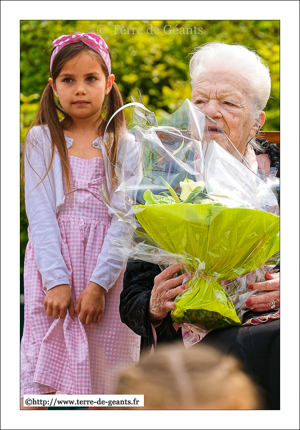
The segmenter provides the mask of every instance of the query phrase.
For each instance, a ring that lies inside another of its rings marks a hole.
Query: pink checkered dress
[[[35,262],[33,246],[29,228],[29,239],[26,251],[24,270],[25,308],[24,330],[21,346],[21,398],[26,394],[39,394],[57,391],[73,394],[110,394],[114,392],[117,371],[121,367],[137,363],[139,359],[140,338],[121,322],[119,315],[119,299],[123,281],[123,272],[106,296],[104,317],[99,324],[83,325],[75,315],[75,321],[67,314],[65,320],[55,319],[46,315],[44,307],[44,300],[46,292]],[[110,221],[107,208],[98,194],[99,186],[105,179],[103,158],[84,159],[69,155],[74,191],[72,195],[71,206],[68,197],[57,218],[62,238],[62,252],[69,274],[70,285],[75,305],[83,290],[87,287],[97,261]]]

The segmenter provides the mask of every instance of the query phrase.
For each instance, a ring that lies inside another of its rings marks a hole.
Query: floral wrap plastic
[[[125,157],[126,148],[119,148],[115,170],[117,181],[115,192],[126,201],[128,210],[117,214],[120,221],[131,227],[131,234],[113,241],[113,258],[131,258],[156,263],[163,268],[172,263],[178,262],[193,276],[186,282],[189,288],[175,298],[176,307],[171,314],[175,323],[196,325],[202,333],[228,326],[241,324],[242,316],[246,309],[245,302],[249,296],[257,292],[248,290],[246,276],[259,271],[265,274],[264,263],[279,252],[279,229],[278,202],[273,188],[274,183],[253,170],[247,159],[239,153],[231,141],[212,119],[202,113],[187,99],[178,110],[170,116],[158,119],[141,104],[131,104],[132,122],[130,131],[134,136],[139,155],[139,177],[134,181],[126,181],[122,174],[122,161]],[[102,190],[101,195],[109,206],[109,199]],[[277,260],[275,256],[268,267],[274,267]]]

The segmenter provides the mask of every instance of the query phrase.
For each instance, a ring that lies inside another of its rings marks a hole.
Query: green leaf
[[[160,195],[160,194],[157,195],[153,194],[149,189],[145,191],[143,196],[146,203],[144,203],[148,205],[157,204],[173,204],[175,203],[174,198],[164,193],[164,195]]]
[[[164,180],[160,175],[159,178],[161,181],[167,188],[174,199],[174,200],[176,203],[180,203],[180,199],[179,198],[173,189],[168,182]]]

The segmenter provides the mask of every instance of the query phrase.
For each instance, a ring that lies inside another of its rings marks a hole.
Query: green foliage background
[[[125,102],[129,102],[132,91],[137,87],[142,92],[144,104],[158,116],[168,115],[178,109],[186,98],[190,98],[189,59],[195,48],[205,43],[213,41],[242,44],[256,51],[268,66],[271,72],[272,86],[271,97],[265,110],[267,115],[264,130],[280,130],[279,122],[280,50],[280,21],[251,20],[229,21],[200,20],[194,21],[169,21],[165,20],[155,21],[85,21],[81,20],[59,21],[31,21],[20,22],[21,67],[21,148],[29,126],[37,109],[40,98],[49,77],[49,55],[52,49],[52,41],[61,35],[76,32],[92,32],[100,34],[106,41],[112,53],[112,71],[116,77],[116,82],[123,96]],[[23,269],[23,262],[27,237],[27,220],[23,200],[21,197],[21,273]]]

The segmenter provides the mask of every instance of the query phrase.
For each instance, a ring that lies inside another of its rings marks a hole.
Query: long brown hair
[[[47,176],[52,164],[55,148],[60,156],[67,189],[70,196],[71,182],[70,168],[68,154],[63,128],[59,118],[59,113],[63,115],[64,123],[64,128],[69,128],[72,123],[72,119],[55,100],[52,88],[48,83],[42,95],[37,113],[29,128],[28,133],[34,125],[47,125],[50,131],[52,151],[51,160],[44,177],[41,181]],[[55,57],[52,66],[51,77],[54,83],[65,63],[83,51],[88,51],[99,60],[107,81],[109,73],[105,63],[101,56],[92,49],[82,42],[78,42],[66,46],[59,51]],[[117,150],[119,137],[125,127],[126,121],[123,109],[113,118],[108,127],[107,132],[108,136],[105,140],[106,152],[113,167],[116,162]],[[117,109],[123,106],[123,100],[117,85],[113,83],[111,90],[105,98],[98,121],[98,127],[97,132],[100,137],[104,137],[104,132],[109,119]],[[22,169],[22,175],[24,178],[24,159],[23,157]],[[26,142],[25,140],[23,155],[24,158],[26,152],[25,148]]]

